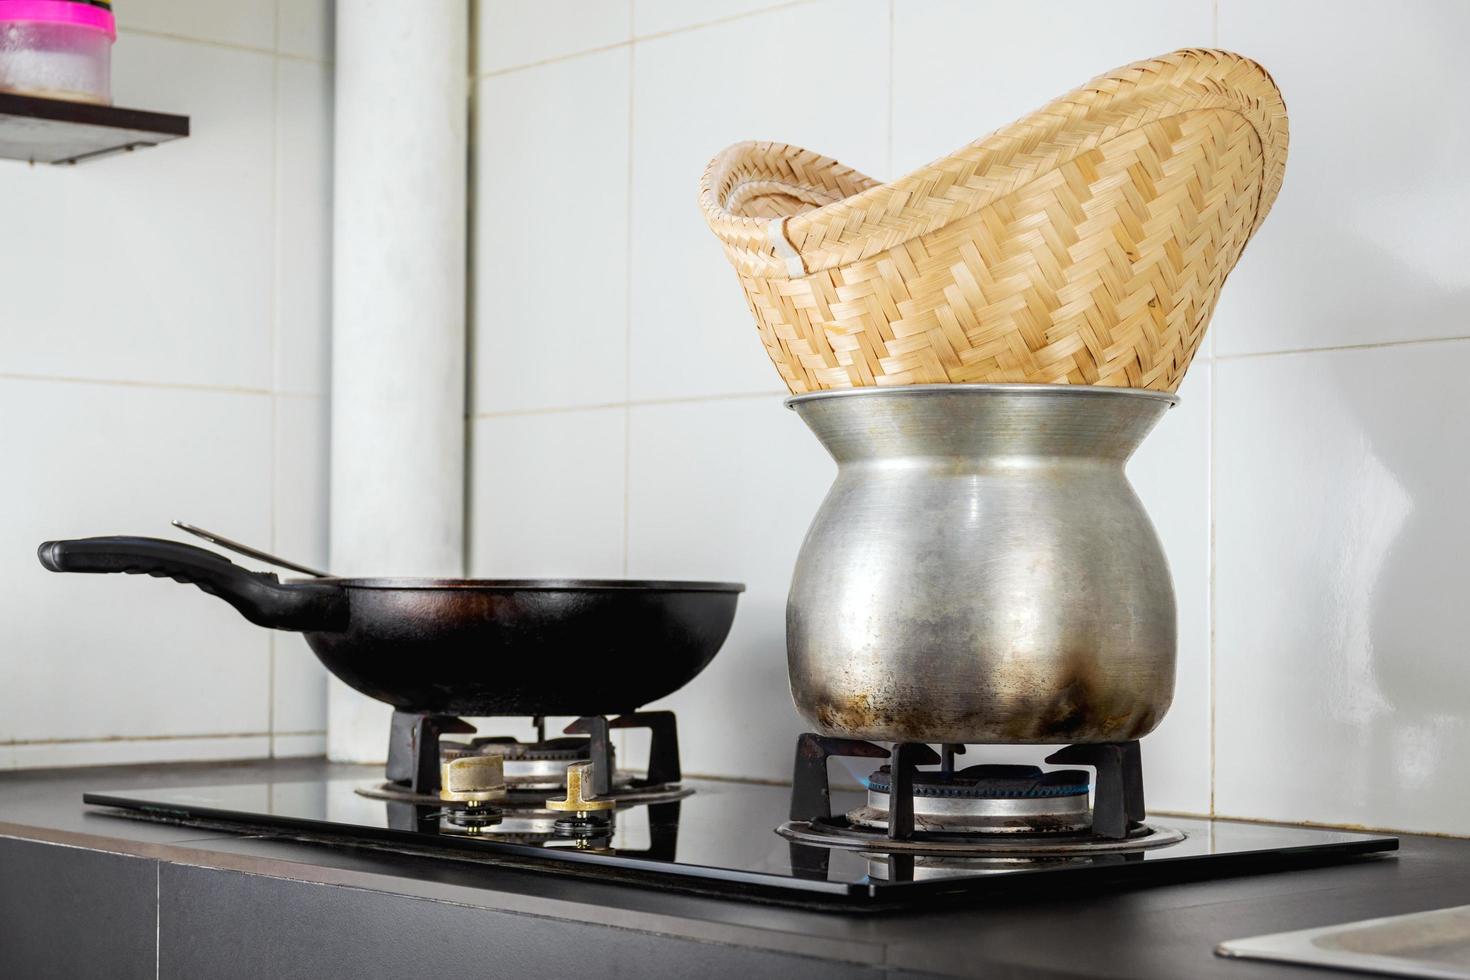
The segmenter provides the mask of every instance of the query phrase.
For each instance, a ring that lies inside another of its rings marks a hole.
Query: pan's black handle
[[[54,572],[147,574],[193,585],[228,602],[253,623],[266,627],[303,632],[338,631],[345,627],[348,616],[347,595],[341,587],[327,582],[281,583],[275,574],[248,570],[211,551],[178,542],[146,537],[115,536],[45,542],[37,549],[40,563]]]

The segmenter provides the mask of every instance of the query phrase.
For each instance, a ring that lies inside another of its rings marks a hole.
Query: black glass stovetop
[[[794,843],[775,833],[789,806],[790,788],[750,783],[685,780],[694,793],[680,800],[618,810],[609,840],[578,847],[576,840],[511,839],[493,832],[466,833],[447,823],[439,807],[367,798],[354,791],[380,783],[341,779],[86,793],[85,803],[120,810],[123,816],[250,832],[266,832],[332,843],[395,849],[595,879],[801,905],[876,908],[955,902],[1086,882],[1105,887],[1288,869],[1398,848],[1397,838],[1332,830],[1162,816],[1148,823],[1184,833],[1180,843],[1129,853],[1092,854],[1045,861],[915,856],[911,861],[846,849]],[[836,813],[860,801],[856,793],[832,793]]]

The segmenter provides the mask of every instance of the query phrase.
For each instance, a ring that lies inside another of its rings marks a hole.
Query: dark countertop
[[[956,909],[870,914],[819,912],[585,881],[482,864],[126,820],[93,811],[80,803],[84,789],[261,782],[332,777],[371,778],[376,770],[304,759],[232,764],[180,764],[0,773],[0,836],[152,859],[174,867],[213,869],[357,889],[524,917],[606,927],[661,937],[828,961],[826,965],[865,975],[977,977],[1216,977],[1238,980],[1322,977],[1320,970],[1215,958],[1211,950],[1222,940],[1470,903],[1470,841],[1404,835],[1398,854],[1303,870],[1119,890],[1081,891],[1069,883],[1065,894],[993,901]]]

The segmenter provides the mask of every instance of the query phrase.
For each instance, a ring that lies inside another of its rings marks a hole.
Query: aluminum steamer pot
[[[1172,701],[1176,658],[1176,613],[1170,571],[1155,530],[1123,471],[1126,460],[1177,398],[1163,392],[1089,386],[1008,384],[1002,385],[927,385],[818,392],[787,400],[839,464],[838,476],[815,517],[798,556],[786,611],[790,685],[798,711],[823,734],[881,741],[931,743],[1089,743],[1137,739],[1157,727]]]

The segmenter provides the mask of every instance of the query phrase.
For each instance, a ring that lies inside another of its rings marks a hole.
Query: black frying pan
[[[141,537],[102,537],[42,543],[37,553],[44,567],[59,572],[148,574],[190,584],[231,604],[253,624],[301,633],[327,669],[351,687],[402,710],[460,715],[599,715],[631,712],[682,687],[710,662],[730,632],[741,583],[572,580],[492,580],[315,578],[282,582],[274,573],[250,571],[211,551],[173,541]]]

